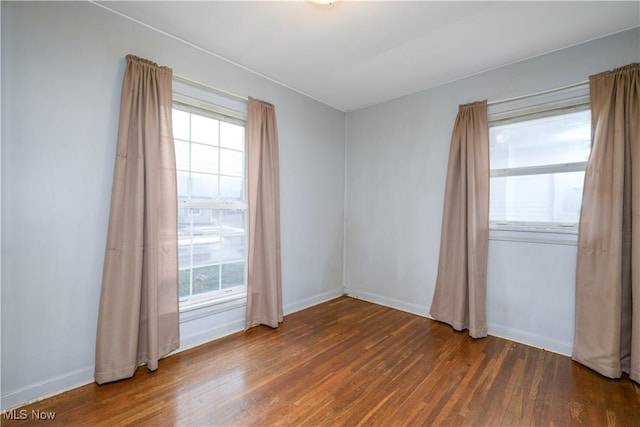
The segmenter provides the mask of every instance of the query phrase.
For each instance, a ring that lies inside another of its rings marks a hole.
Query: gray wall
[[[120,92],[126,54],[132,53],[173,68],[175,73],[231,92],[263,99],[276,105],[280,137],[283,300],[286,313],[342,294],[343,252],[345,114],[89,3],[1,3],[2,10],[2,278],[2,408],[7,407],[92,380],[96,325],[114,160]],[[227,304],[210,311],[184,313],[181,326],[182,348],[243,328],[244,308]]]
[[[425,315],[429,312],[436,279],[445,182],[451,132],[459,104],[485,99],[498,100],[583,81],[593,74],[640,60],[640,30],[636,29],[494,70],[352,113],[347,113],[346,220],[346,241],[345,286],[349,294],[390,306]],[[574,326],[574,291],[576,247],[569,242],[543,243],[498,240],[493,232],[489,244],[487,311],[490,333],[567,354],[571,352]]]

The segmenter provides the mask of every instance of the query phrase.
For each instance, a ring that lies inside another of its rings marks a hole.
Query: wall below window
[[[564,354],[570,355],[572,351],[574,328],[574,289],[577,246],[573,244],[539,243],[528,242],[489,240],[489,258],[487,276],[487,319],[490,334],[515,340]]]
[[[92,380],[97,317],[115,152],[120,94],[126,54],[131,53],[173,68],[175,73],[227,91],[266,100],[276,105],[280,147],[283,302],[286,313],[338,296],[343,292],[343,251],[345,114],[88,2],[1,2],[2,84],[2,300],[1,407],[6,408]],[[244,328],[244,309],[243,305],[181,315],[181,348],[188,347]]]
[[[640,60],[640,28],[625,32],[490,71],[435,88],[347,114],[346,221],[346,243],[345,284],[348,294],[423,315],[428,314],[436,281],[446,172],[451,132],[459,105],[484,99],[499,100],[584,81],[591,75]],[[574,315],[575,245],[543,242],[491,240],[489,246],[487,295],[487,313],[490,333],[569,355],[573,344]]]

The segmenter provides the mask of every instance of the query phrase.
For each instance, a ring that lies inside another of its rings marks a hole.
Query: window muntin
[[[585,167],[590,152],[591,140],[590,132],[591,126],[590,111],[587,104],[569,111],[561,110],[531,117],[524,115],[506,123],[491,123],[490,128],[490,221],[492,226],[525,226],[529,228],[576,228],[579,218]]]
[[[233,292],[243,292],[246,288],[247,225],[245,139],[245,121],[219,115],[212,112],[176,103],[173,110],[173,120],[178,188],[178,240],[179,262],[179,295],[181,304],[213,298]]]

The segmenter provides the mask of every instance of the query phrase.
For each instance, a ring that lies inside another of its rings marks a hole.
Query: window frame
[[[520,122],[556,116],[582,111],[590,110],[589,86],[587,81],[577,84],[571,85],[558,89],[553,89],[526,96],[517,97],[489,104],[487,113],[489,128]],[[544,242],[566,244],[571,244],[575,241],[575,237],[566,236],[545,238],[554,234],[564,235],[569,234],[577,235],[578,223],[546,222],[520,221],[499,221],[489,219],[490,239],[495,240]],[[581,172],[586,170],[587,161],[508,168],[500,168],[490,169],[490,180],[497,177],[526,176],[570,172]],[[540,237],[531,233],[541,233]]]
[[[177,198],[177,209],[191,209],[200,210],[201,215],[203,209],[220,210],[245,210],[245,230],[244,235],[246,239],[244,259],[245,266],[244,276],[245,284],[224,289],[179,298],[180,312],[198,310],[211,305],[230,305],[234,307],[246,300],[247,284],[247,265],[249,236],[248,211],[248,200],[247,196],[248,186],[247,162],[248,150],[246,126],[247,118],[247,101],[233,97],[206,86],[175,76],[173,80],[173,99],[172,108],[225,122],[243,126],[245,130],[243,169],[243,193],[244,197],[242,201],[224,200],[197,200],[180,197]],[[219,170],[217,175],[222,176],[226,175]]]

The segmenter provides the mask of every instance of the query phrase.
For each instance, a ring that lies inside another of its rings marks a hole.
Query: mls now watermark
[[[29,411],[25,409],[13,409],[9,410],[3,411],[2,415],[2,419],[7,420],[54,420],[56,416],[56,411],[43,411],[35,409]]]

